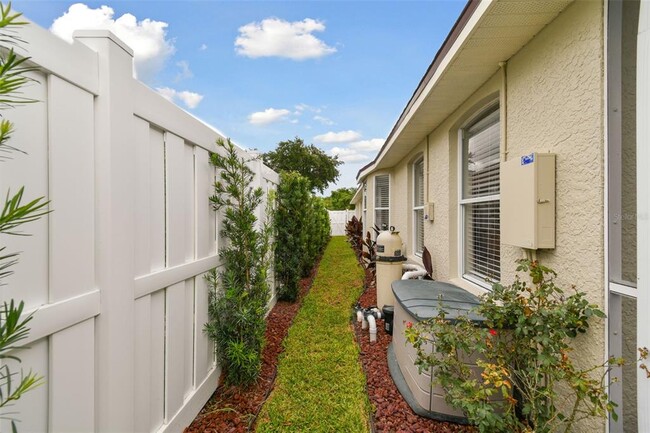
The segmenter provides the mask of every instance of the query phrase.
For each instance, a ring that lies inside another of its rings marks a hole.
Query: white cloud
[[[238,54],[251,58],[266,57],[281,57],[296,60],[303,60],[313,58],[319,58],[337,52],[336,48],[330,47],[311,33],[316,32],[321,32],[325,30],[325,24],[321,21],[308,18],[301,21],[290,22],[277,18],[268,18],[258,22],[252,22],[239,28],[239,35],[235,41],[235,49]]]
[[[324,125],[330,126],[335,124],[335,122],[328,118],[323,116],[317,115],[312,118]]]
[[[156,91],[164,97],[170,101],[176,103],[180,101],[184,104],[187,108],[192,109],[197,107],[204,97],[204,96],[194,92],[186,91],[178,91],[168,87],[163,88],[157,88]]]
[[[134,63],[136,76],[143,81],[147,81],[153,78],[157,72],[161,70],[165,61],[175,50],[172,40],[166,38],[167,23],[148,19],[137,21],[136,17],[127,13],[114,20],[114,10],[106,5],[93,10],[83,3],[77,3],[70,6],[67,12],[54,20],[50,28],[53,33],[72,43],[72,35],[75,30],[84,29],[106,29],[111,31],[134,50]]]
[[[186,106],[191,109],[195,108],[203,100],[204,96],[194,92],[186,91],[182,91],[177,94],[179,99],[183,101]]]
[[[311,106],[307,104],[301,103],[295,106],[295,108],[297,113],[301,113],[305,111],[311,111],[309,112],[319,113],[321,112],[321,108]]]
[[[356,150],[365,151],[375,151],[379,150],[384,143],[385,140],[381,138],[373,138],[375,139],[362,140],[350,143],[349,147]]]
[[[314,137],[314,141],[322,143],[343,143],[350,142],[361,139],[361,134],[355,131],[347,130],[348,131],[334,132],[328,132],[324,134],[318,135]]]
[[[364,161],[370,159],[369,156],[361,153],[357,150],[348,148],[333,147],[330,152],[332,155],[336,155],[339,159],[346,163],[356,163]]]
[[[202,43],[199,49],[200,51],[204,51],[208,49],[208,48],[207,44],[203,43],[203,45]]]
[[[286,109],[281,109],[269,108],[261,112],[256,112],[249,115],[249,123],[256,125],[264,125],[283,120],[290,114],[290,111]]]
[[[176,66],[178,66],[180,70],[177,74],[174,80],[176,82],[186,79],[192,78],[193,74],[189,67],[189,63],[187,61],[183,60],[176,63]]]

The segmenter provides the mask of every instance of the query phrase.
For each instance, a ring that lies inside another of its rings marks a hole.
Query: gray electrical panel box
[[[500,173],[500,213],[501,243],[529,249],[546,249],[555,248],[555,154],[545,153],[533,153],[501,163]]]

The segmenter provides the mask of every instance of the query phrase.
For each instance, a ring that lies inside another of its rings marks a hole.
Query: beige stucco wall
[[[540,261],[558,272],[558,283],[565,287],[575,284],[579,290],[587,292],[590,300],[601,306],[605,305],[604,208],[604,124],[603,8],[601,2],[576,2],[570,6],[551,24],[508,62],[508,88],[507,137],[509,157],[516,158],[534,151],[556,153],[556,249],[538,252],[537,256]],[[578,340],[579,359],[585,366],[602,362],[605,356],[605,322],[595,320],[589,333]],[[512,277],[516,260],[523,253],[517,248],[502,245],[502,279],[506,281]],[[593,419],[590,429],[602,430],[604,422]]]
[[[579,290],[587,292],[590,301],[605,306],[604,207],[604,122],[603,3],[596,1],[585,1],[572,4],[507,62],[507,108],[501,110],[502,119],[507,125],[508,158],[516,158],[532,152],[556,152],[556,249],[536,252],[540,261],[558,272],[557,284],[568,289],[574,283]],[[391,221],[403,231],[409,258],[417,260],[412,253],[412,228],[409,172],[413,158],[420,152],[426,152],[425,161],[425,200],[435,204],[435,222],[425,222],[425,244],[432,254],[435,278],[468,284],[458,281],[458,131],[465,121],[488,103],[498,98],[503,84],[501,73],[498,72],[448,118],[428,135],[428,141],[415,144],[413,151],[391,170]],[[576,350],[578,360],[583,366],[601,363],[606,358],[604,321],[594,320],[589,333],[578,338]],[[517,258],[523,257],[524,250],[502,244],[501,253],[502,282],[513,281]],[[577,431],[600,432],[605,430],[605,420],[593,419],[582,424]]]

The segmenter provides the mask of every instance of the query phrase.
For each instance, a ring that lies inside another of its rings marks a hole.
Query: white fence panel
[[[331,228],[331,236],[341,236],[345,235],[345,225],[355,214],[354,210],[349,210],[335,211],[329,210],[328,213],[329,213]]]
[[[213,345],[202,331],[207,318],[208,287],[203,275],[218,264],[219,214],[213,211],[208,200],[216,173],[209,161],[209,152],[218,151],[214,141],[221,136],[218,131],[185,112],[133,79],[131,50],[107,31],[79,31],[72,46],[32,24],[19,31],[35,64],[42,71],[34,74],[37,82],[25,89],[25,95],[41,101],[6,112],[17,128],[11,143],[30,154],[2,164],[0,175],[0,194],[25,184],[28,198],[43,196],[52,200],[53,213],[25,228],[34,236],[2,241],[13,251],[24,251],[8,286],[2,288],[2,299],[25,299],[28,310],[38,310],[31,325],[30,350],[18,350],[24,370],[32,369],[45,377],[45,384],[19,400],[14,408],[19,415],[21,432],[178,432],[190,422],[215,389],[220,372],[215,360]],[[268,192],[278,181],[278,175],[258,162],[251,162],[258,184]],[[1,421],[0,430],[5,431],[9,423]]]
[[[50,301],[58,301],[79,295],[93,289],[95,284],[94,265],[94,207],[95,203],[94,160],[94,95],[54,76],[48,78],[49,90],[48,124],[49,128],[49,197],[55,210],[49,217],[50,227]]]
[[[8,144],[26,153],[13,153],[9,161],[0,161],[0,197],[4,198],[10,189],[13,195],[21,185],[25,187],[25,198],[30,200],[39,197],[48,195],[48,162],[47,127],[48,121],[47,98],[48,92],[47,75],[38,73],[33,73],[29,75],[41,85],[34,84],[24,87],[23,96],[45,102],[24,105],[2,113],[3,118],[14,122],[15,130]],[[7,247],[6,252],[21,252],[19,263],[13,267],[14,273],[8,281],[10,283],[0,288],[0,299],[23,299],[27,309],[33,309],[49,301],[48,231],[49,216],[44,217],[22,228],[22,232],[33,236],[4,236],[1,243]]]

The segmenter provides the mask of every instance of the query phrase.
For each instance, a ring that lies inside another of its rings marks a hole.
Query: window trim
[[[457,270],[459,278],[486,290],[491,290],[491,284],[465,272],[465,231],[466,205],[491,201],[500,200],[500,194],[493,194],[486,196],[467,198],[463,198],[464,192],[464,184],[465,180],[464,175],[464,131],[495,111],[499,112],[499,122],[501,122],[500,108],[499,99],[491,101],[475,110],[473,114],[467,118],[458,129],[457,134],[457,165],[458,169],[457,182],[458,235],[457,240]]]
[[[412,228],[413,254],[418,257],[422,257],[424,246],[424,210],[426,199],[425,201],[424,186],[424,155],[420,155],[412,164],[412,186],[413,184],[412,193]],[[415,167],[421,162],[422,166],[421,180],[423,191],[422,205],[416,205],[416,172]],[[417,251],[418,243],[417,236],[418,232],[417,228],[418,224],[416,211],[422,211],[422,219],[421,223],[423,224],[422,239],[422,251]]]

